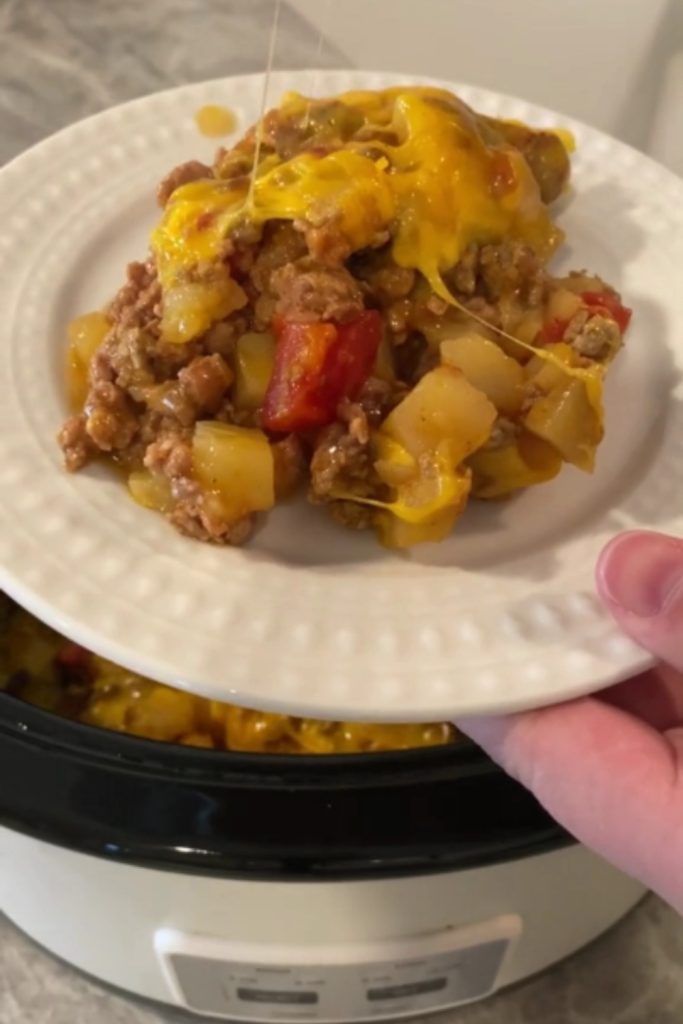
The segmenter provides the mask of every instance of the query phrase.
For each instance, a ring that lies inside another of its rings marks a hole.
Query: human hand
[[[617,537],[602,554],[597,569],[598,592],[623,630],[662,661],[658,667],[596,695],[553,707],[502,717],[460,719],[456,724],[510,774],[531,791],[550,814],[579,840],[649,887],[683,913],[683,540],[637,531]]]

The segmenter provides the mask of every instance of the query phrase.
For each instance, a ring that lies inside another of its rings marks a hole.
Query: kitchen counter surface
[[[272,4],[269,0],[55,0],[0,0],[0,163],[68,123],[109,105],[171,85],[263,68]],[[683,922],[660,902],[650,897],[612,932],[558,968],[482,1004],[447,1013],[436,1019],[461,1024],[679,1024],[683,1017]],[[188,1015],[131,1000],[84,977],[37,948],[0,917],[0,1024],[153,1024],[190,1022]],[[277,60],[280,67],[346,64],[344,56],[327,45],[320,46],[316,35],[295,13],[284,6]]]

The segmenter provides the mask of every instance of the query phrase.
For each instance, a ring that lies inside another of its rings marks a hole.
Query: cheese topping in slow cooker
[[[453,742],[456,734],[448,724],[371,724],[321,721],[250,710],[201,698],[151,681],[96,656],[70,642],[0,595],[4,620],[0,634],[0,685],[21,699],[55,713],[95,726],[149,739],[211,749],[289,754],[317,754],[354,753],[427,747]]]

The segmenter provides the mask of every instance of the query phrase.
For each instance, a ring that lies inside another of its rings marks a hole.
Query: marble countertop
[[[50,0],[0,0],[0,163],[64,125],[117,102],[175,84],[263,68],[273,0]],[[444,1015],[454,1024],[679,1024],[683,1017],[683,921],[651,897],[612,932],[561,966],[487,1002]],[[129,999],[81,976],[36,947],[0,917],[0,1024],[157,1024],[190,1021],[186,1015]],[[327,44],[320,45],[316,33],[285,5],[276,56],[279,67],[341,66],[347,63],[345,56]]]

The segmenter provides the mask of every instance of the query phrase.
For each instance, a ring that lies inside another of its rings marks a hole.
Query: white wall
[[[649,149],[683,173],[683,0],[288,0],[291,4],[347,56],[351,66],[437,76],[484,86],[523,97],[591,123],[643,149]]]

